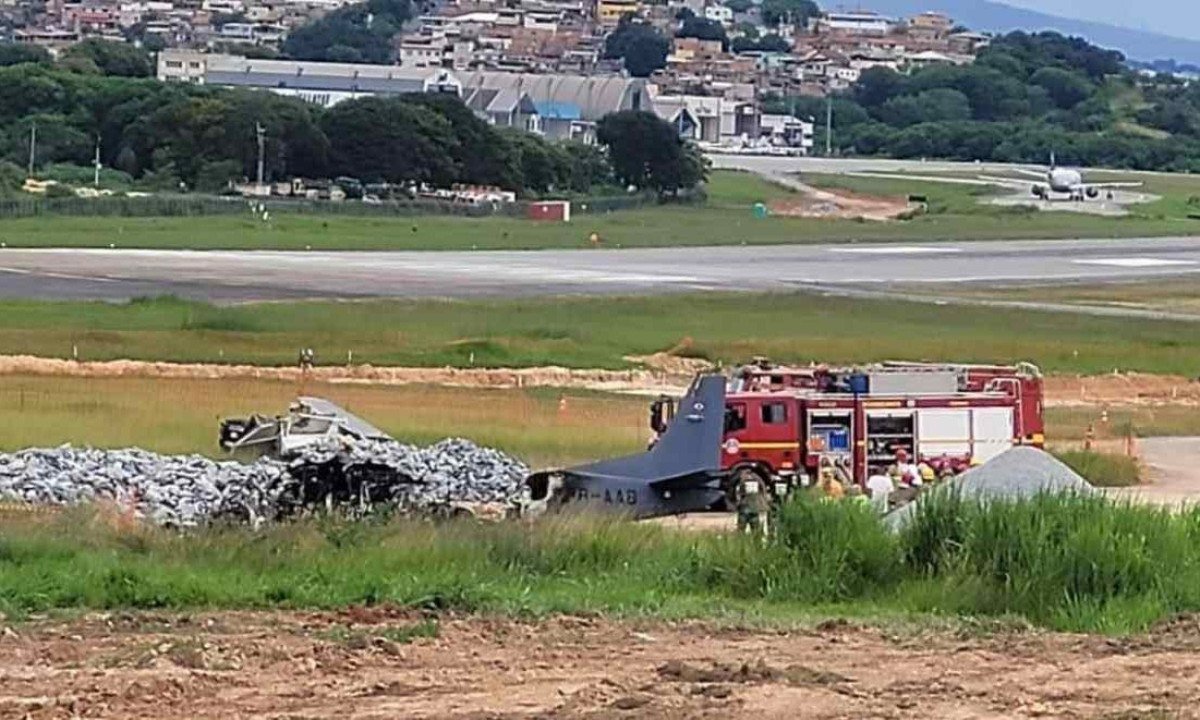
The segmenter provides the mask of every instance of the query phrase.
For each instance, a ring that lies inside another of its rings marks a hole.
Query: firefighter
[[[863,491],[863,490],[858,484],[851,484],[846,491],[846,499],[850,502],[865,506],[870,506],[871,500]]]
[[[890,507],[890,500],[896,489],[892,478],[888,475],[876,473],[868,477],[867,486],[871,502],[879,514],[886,514]]]
[[[838,480],[832,466],[826,465],[820,469],[820,490],[824,498],[830,500],[841,500],[845,495],[845,488]]]
[[[737,525],[739,533],[749,533],[757,536],[763,534],[763,522],[770,508],[770,502],[765,493],[760,478],[752,472],[744,472],[739,475],[737,490]]]
[[[299,368],[303,371],[309,371],[313,369],[315,365],[315,353],[313,349],[305,347],[300,350],[298,361]]]
[[[932,465],[924,461],[922,461],[917,464],[918,474],[923,484],[927,485],[932,484],[938,479],[937,474]]]
[[[923,483],[920,472],[917,467],[910,461],[908,452],[904,447],[895,451],[895,462],[889,469],[888,473],[898,485],[906,487],[920,487]]]

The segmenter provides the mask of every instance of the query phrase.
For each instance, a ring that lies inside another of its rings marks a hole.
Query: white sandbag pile
[[[972,469],[934,488],[932,492],[946,491],[958,493],[962,498],[981,501],[996,500],[1014,500],[1033,497],[1041,493],[1054,494],[1089,494],[1095,492],[1094,488],[1081,476],[1064,463],[1045,451],[1029,446],[1016,446],[1004,452],[982,465]],[[904,526],[922,501],[924,494],[913,502],[899,508],[887,516],[886,521],[891,528],[898,529]]]
[[[455,502],[502,503],[517,493],[528,470],[523,463],[501,452],[460,439],[450,439],[425,448],[390,441],[310,446],[287,462],[263,457],[252,463],[217,461],[198,455],[169,456],[138,449],[104,450],[66,446],[0,454],[0,499],[40,505],[68,505],[107,500],[128,507],[157,524],[172,526],[194,526],[218,519],[233,519],[254,523],[286,517],[314,508],[344,508],[360,513],[383,505],[405,509],[427,509]]]

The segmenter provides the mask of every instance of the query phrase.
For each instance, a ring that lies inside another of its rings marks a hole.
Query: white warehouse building
[[[418,93],[449,93],[457,96],[480,117],[490,123],[541,133],[552,139],[577,139],[588,143],[594,139],[595,124],[602,116],[623,110],[653,110],[645,80],[611,75],[586,76],[470,71],[458,72],[444,68],[257,59],[184,50],[165,50],[157,57],[158,80],[266,90],[303,99],[325,108],[356,97]]]

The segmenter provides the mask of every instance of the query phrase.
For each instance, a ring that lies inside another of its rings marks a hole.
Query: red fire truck
[[[935,472],[956,472],[985,461],[1016,444],[1043,445],[1042,382],[1040,371],[1030,363],[1011,366],[931,364],[890,362],[856,368],[778,367],[760,360],[737,371],[730,380],[725,400],[725,424],[720,465],[730,479],[750,471],[771,482],[806,485],[816,479],[819,469],[828,464],[843,478],[861,484],[873,473],[885,471],[895,460],[897,450],[905,450],[914,461],[928,463]],[[656,414],[656,427],[666,423]]]

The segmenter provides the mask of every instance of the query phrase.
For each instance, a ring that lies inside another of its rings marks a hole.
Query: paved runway
[[[1081,281],[1105,282],[1200,272],[1200,238],[1159,238],[1153,239],[825,245],[704,247],[506,252],[299,252],[96,250],[0,250],[0,297],[124,299],[163,293],[217,301],[319,297],[451,297],[674,292],[700,290],[783,290],[816,284],[873,287],[889,283],[952,282],[997,283]]]

